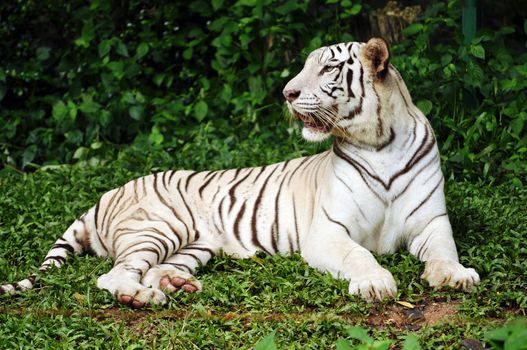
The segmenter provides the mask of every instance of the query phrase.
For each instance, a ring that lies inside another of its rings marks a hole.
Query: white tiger
[[[291,113],[305,124],[301,133],[308,141],[321,141],[334,134],[335,140],[331,149],[319,154],[262,167],[216,171],[168,171],[139,178],[104,194],[95,206],[73,223],[48,253],[39,270],[44,270],[53,265],[61,267],[69,253],[94,252],[98,255],[115,257],[115,265],[108,273],[99,277],[97,285],[113,294],[119,302],[137,308],[149,303],[166,303],[165,293],[180,289],[191,292],[201,290],[201,285],[192,275],[196,269],[221,251],[239,258],[249,257],[259,250],[270,254],[299,252],[309,265],[349,281],[349,292],[370,301],[396,296],[397,287],[392,274],[378,263],[370,252],[391,253],[403,246],[426,264],[422,277],[433,287],[446,285],[465,290],[480,282],[474,269],[463,267],[459,262],[445,205],[443,190],[444,181],[434,134],[424,115],[416,108],[398,71],[388,63],[389,52],[384,40],[374,38],[367,43],[350,42],[317,49],[309,55],[302,71],[288,83],[283,92]],[[35,274],[27,279],[0,287],[0,292],[11,293],[33,287]]]

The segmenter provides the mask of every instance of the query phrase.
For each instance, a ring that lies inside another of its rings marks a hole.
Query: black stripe
[[[215,256],[215,254],[213,250],[209,248],[197,246],[193,246],[189,245],[185,247],[181,250],[196,250],[204,252],[207,252],[211,257]]]
[[[282,165],[283,165],[281,170],[279,171],[282,172],[286,169],[286,168],[290,162],[292,160],[288,160],[282,163]]]
[[[161,203],[166,207],[170,209],[178,221],[179,221],[185,226],[187,233],[187,241],[188,239],[189,233],[189,229],[186,223],[181,218],[177,212],[172,206],[168,204],[164,198],[160,193],[157,187],[157,183],[155,180],[153,185],[154,191]]]
[[[100,197],[96,204],[94,212],[94,220],[96,232],[98,229],[98,214],[100,206],[100,204],[102,197]]]
[[[233,230],[235,236],[237,240],[242,246],[244,249],[248,250],[243,243],[241,239],[240,232],[239,228],[240,222],[243,218],[245,211],[246,206],[246,202],[244,202],[241,207],[240,210],[237,215],[234,223]]]
[[[331,218],[324,207],[322,207],[323,211],[326,216],[326,217],[329,221],[338,225],[342,227],[346,232],[349,237],[351,237],[351,234],[348,228],[342,223],[336,220]]]
[[[425,254],[427,250],[426,248],[424,252],[423,251],[423,250],[427,245],[431,237],[432,237],[435,232],[436,231],[432,231],[427,237],[418,250],[416,255],[414,256],[418,257],[418,259],[422,261],[422,257],[421,256],[422,253]]]
[[[239,173],[242,169],[240,168],[239,168],[235,169],[235,171],[233,177],[229,182],[228,184],[230,184],[236,180],[238,175],[239,175]]]
[[[256,185],[256,183],[259,178],[264,172],[268,165],[265,165],[265,166],[258,168],[254,168],[250,170],[253,170],[260,169],[260,171],[256,177],[256,178],[252,180],[254,184],[255,183]]]
[[[381,197],[379,195],[371,186],[366,179],[363,173],[359,167],[363,169],[369,176],[383,184],[385,183],[379,178],[375,175],[370,174],[362,165],[351,158],[344,153],[338,146],[338,144],[334,143],[333,150],[336,155],[347,162],[354,168],[361,177],[363,181],[368,187],[373,194],[382,202],[386,205],[386,201]]]
[[[183,250],[182,250],[178,252],[177,251],[177,255],[180,255],[189,256],[195,259],[195,260],[200,261],[200,259],[195,255],[191,253],[183,252]]]
[[[355,96],[352,90],[353,74],[353,70],[350,68],[348,68],[348,70],[346,74],[347,83],[348,91],[348,97],[350,97],[354,98]]]
[[[360,71],[359,80],[361,88],[361,97],[365,97],[364,80],[364,71],[362,65],[360,67]]]
[[[363,100],[364,100],[362,96],[359,101],[359,103],[353,110],[348,113],[349,114],[342,119],[352,119],[357,115],[361,114],[362,112]]]
[[[236,201],[235,195],[235,190],[237,187],[239,185],[246,179],[250,176],[252,172],[248,170],[247,174],[234,184],[229,190],[228,194],[230,199],[230,203],[228,212],[229,214],[232,210]]]
[[[172,178],[176,173],[177,171],[172,170],[168,180],[169,184],[172,180]]]
[[[320,86],[321,91],[325,93],[327,95],[331,97],[332,97],[331,92],[332,92],[331,90],[327,90],[325,86]]]
[[[275,212],[275,216],[273,226],[274,230],[271,231],[271,243],[274,250],[276,252],[278,251],[277,238],[277,237],[279,233],[279,202],[281,191],[283,187],[285,180],[286,177],[284,176],[279,186],[278,191],[275,198],[275,206],[274,210]]]
[[[149,269],[153,266],[152,265],[148,260],[142,259],[141,260],[145,263],[146,263],[148,267],[147,269]]]
[[[193,269],[192,269],[186,265],[185,264],[177,263],[164,262],[163,264],[171,265],[172,266],[180,269],[183,268],[187,270],[188,272],[192,274],[193,273]]]
[[[198,190],[198,195],[199,193],[200,198],[202,198],[202,193],[204,189],[208,186],[213,179],[214,178],[220,173],[218,172],[214,172],[212,176],[207,180],[205,182]]]
[[[118,259],[116,260],[115,265],[121,264],[122,263],[126,261],[126,258],[133,254],[145,252],[151,252],[155,254],[157,258],[157,262],[161,261],[160,256],[161,258],[161,252],[150,246],[134,250],[125,254],[120,255]],[[140,242],[138,243],[133,245],[124,250],[123,253],[138,245],[146,243],[144,242]],[[148,261],[143,259],[143,261],[148,262]],[[156,247],[158,246],[154,244]]]
[[[292,199],[293,207],[294,221],[296,238],[297,248],[297,249],[300,253],[299,235],[298,228],[298,223],[296,210],[296,206],[294,198],[294,195],[293,197],[293,201]]]
[[[60,263],[60,264],[64,264],[66,261],[66,259],[64,257],[60,256],[49,256],[45,258],[44,263],[49,260],[54,260]]]
[[[169,192],[168,185],[166,179],[167,175],[169,172],[170,171],[165,171],[164,173],[163,171],[162,180],[163,186],[166,191]]]
[[[124,253],[129,251],[135,247],[142,245],[151,245],[155,246],[158,250],[157,249],[158,255],[158,261],[162,261],[160,260],[163,250],[162,246],[166,246],[165,252],[169,249],[165,242],[162,242],[159,238],[148,234],[144,234],[144,232],[148,232],[157,233],[152,230],[131,230],[121,234],[119,237],[121,240],[124,236],[132,234],[137,235],[139,232],[141,236],[153,238],[161,243],[161,245],[157,244],[153,239],[152,241],[146,240],[136,241],[132,244],[126,247],[118,256],[117,261],[123,261],[123,258],[133,253],[133,251],[129,253]],[[117,243],[114,240],[114,245],[117,245],[118,249],[121,243]],[[129,243],[125,241],[121,244]],[[167,256],[167,253],[165,253],[165,260]]]
[[[201,173],[198,172],[194,172],[191,174],[186,178],[185,191],[188,192],[188,187],[190,183],[190,180],[196,175]]]
[[[425,226],[424,225],[423,230],[432,222],[436,219],[440,217],[448,215],[447,214],[446,212],[435,216],[429,220]]]
[[[191,218],[192,223],[192,227],[195,232],[195,236],[194,238],[195,240],[199,239],[200,235],[199,231],[197,230],[194,216],[191,210],[186,201],[184,196],[182,195],[181,186],[181,181],[178,181],[177,187],[179,191],[179,193],[183,203]]]
[[[70,253],[74,253],[74,248],[70,245],[72,244],[67,243],[63,244],[61,243],[57,243],[53,245],[51,249],[63,249],[67,250]]]
[[[441,183],[442,183],[443,179],[442,177],[439,182],[436,185],[429,193],[413,211],[406,217],[405,222],[419,209],[430,199],[433,194],[438,188]]]
[[[420,174],[437,160],[439,160],[437,156],[428,161],[421,169],[419,169],[409,182],[407,184],[403,190],[396,195],[393,199],[393,201],[395,201],[403,195],[413,182]],[[440,169],[439,165],[435,172],[426,180],[426,181],[422,183],[423,185],[427,183],[437,172],[437,169],[441,170]]]
[[[294,169],[290,175],[289,178],[287,185],[290,186],[292,179],[294,175],[298,170],[299,169],[306,164],[306,168],[308,164],[316,158],[316,156],[309,156],[311,157],[306,157],[302,159],[301,163],[296,166],[298,167],[294,168]]]
[[[390,127],[390,138],[384,143],[380,145],[376,148],[377,153],[378,152],[382,150],[393,142],[395,138],[395,133],[392,127]]]
[[[101,233],[105,236],[109,236],[109,227],[111,223],[115,217],[114,213],[118,204],[119,204],[123,197],[125,192],[124,186],[121,186],[110,200],[110,201],[106,207],[105,213],[104,213],[101,225]],[[114,204],[114,202],[117,197],[117,200]]]
[[[138,194],[138,189],[137,187],[138,179],[134,179],[133,181],[133,185],[134,199],[136,203],[139,201]]]
[[[257,197],[253,210],[251,222],[252,236],[252,243],[263,250],[269,255],[271,254],[261,243],[258,238],[257,227],[256,229],[257,223],[256,224],[257,217],[257,213],[265,190],[269,180],[277,169],[276,165],[273,170],[267,177]]]

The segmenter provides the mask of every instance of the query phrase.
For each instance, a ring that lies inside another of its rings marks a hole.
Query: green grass
[[[155,348],[204,349],[251,348],[273,330],[278,347],[291,349],[332,348],[340,338],[350,339],[346,329],[356,325],[366,328],[374,339],[391,339],[400,347],[407,335],[415,333],[423,349],[458,349],[466,338],[483,341],[486,332],[517,316],[525,315],[527,307],[527,248],[525,244],[527,237],[527,190],[504,184],[495,186],[481,183],[457,182],[450,180],[446,190],[449,209],[462,264],[476,268],[483,281],[474,293],[468,294],[451,290],[433,291],[419,277],[425,266],[406,252],[378,257],[381,264],[393,273],[399,288],[397,299],[417,306],[412,311],[392,300],[371,305],[347,294],[347,282],[337,280],[310,268],[299,257],[259,256],[245,261],[218,257],[197,274],[205,288],[200,294],[177,293],[170,296],[168,306],[135,311],[119,305],[107,292],[96,289],[96,278],[111,267],[111,261],[88,256],[74,258],[63,268],[40,277],[41,286],[18,297],[0,296],[0,349],[35,348],[42,349],[91,348],[126,349],[150,347]],[[120,153],[120,159],[95,166],[62,166],[27,174],[8,168],[0,171],[0,282],[12,282],[22,278],[37,267],[51,245],[75,218],[92,205],[103,192],[138,176],[155,170],[180,167],[198,169],[256,165],[298,156],[304,153],[284,145],[271,149],[265,146],[265,139],[256,146],[247,141],[237,144],[238,153],[233,153],[229,143],[209,143],[198,151],[193,150],[196,145],[187,145],[169,155],[162,152],[132,150]]]

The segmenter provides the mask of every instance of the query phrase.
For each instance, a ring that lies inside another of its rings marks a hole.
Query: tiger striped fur
[[[463,267],[459,262],[445,205],[439,155],[433,131],[425,117],[415,106],[399,73],[389,62],[388,48],[382,39],[372,39],[367,43],[344,43],[318,49],[310,54],[302,71],[288,83],[284,90],[288,107],[294,116],[304,122],[302,134],[306,140],[319,141],[334,135],[335,140],[330,150],[316,155],[261,167],[215,171],[168,171],[139,178],[104,194],[91,209],[72,224],[49,251],[39,270],[63,265],[69,253],[79,254],[88,251],[116,259],[111,271],[99,277],[97,286],[114,294],[119,302],[135,307],[166,302],[165,292],[181,289],[191,292],[201,290],[201,284],[192,276],[197,267],[205,264],[220,251],[239,258],[249,257],[259,251],[270,254],[299,252],[311,266],[349,281],[349,292],[371,301],[396,296],[396,283],[390,272],[378,264],[371,252],[390,253],[404,246],[426,265],[422,276],[433,287],[446,285],[467,291],[480,280],[474,269]],[[35,274],[25,280],[0,287],[1,292],[12,293],[33,287]]]

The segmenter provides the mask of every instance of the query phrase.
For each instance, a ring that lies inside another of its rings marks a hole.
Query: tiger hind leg
[[[174,292],[178,290],[182,290],[186,292],[198,292],[202,290],[202,285],[193,275],[197,268],[206,264],[210,259],[216,255],[216,250],[211,247],[211,245],[201,241],[197,241],[182,248],[175,254],[161,263],[151,268],[145,275],[142,280],[142,284],[147,287],[159,288],[165,291]]]
[[[140,283],[141,279],[150,268],[158,263],[160,255],[159,247],[150,242],[143,241],[136,244],[130,244],[131,252],[126,250],[117,257],[114,267],[108,273],[103,275],[98,278],[97,285],[100,289],[105,289],[114,295],[118,302],[136,308],[143,308],[147,303],[156,304],[162,304],[166,303],[166,295],[158,288],[149,288]]]

